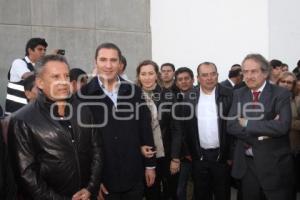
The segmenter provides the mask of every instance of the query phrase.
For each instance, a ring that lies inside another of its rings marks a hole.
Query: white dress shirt
[[[98,76],[98,81],[101,88],[106,95],[111,99],[114,104],[114,105],[117,109],[117,102],[119,87],[121,83],[119,77],[117,77],[117,83],[113,89],[114,90],[110,91],[107,90],[102,82]]]
[[[200,97],[198,101],[197,113],[198,131],[200,142],[200,146],[205,149],[211,149],[220,147],[219,143],[218,122],[217,107],[215,97],[215,89],[213,90],[211,94],[205,94],[200,87]]]

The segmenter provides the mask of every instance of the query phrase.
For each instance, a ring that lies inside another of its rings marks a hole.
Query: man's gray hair
[[[244,59],[242,63],[242,68],[243,66],[245,61],[250,59],[253,60],[259,64],[263,73],[265,73],[269,75],[271,70],[271,68],[269,62],[260,54],[248,54]]]
[[[41,72],[43,71],[44,67],[48,62],[52,61],[56,61],[64,63],[68,66],[69,69],[69,65],[65,57],[61,55],[56,55],[52,54],[54,55],[47,55],[39,59],[35,64],[35,72],[37,77],[40,76]]]

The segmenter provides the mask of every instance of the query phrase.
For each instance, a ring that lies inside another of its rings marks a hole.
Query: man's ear
[[[77,81],[76,80],[72,80],[70,83],[71,89],[72,92],[76,92],[77,90]]]
[[[28,51],[28,55],[30,55],[30,53],[34,52],[34,49],[28,48],[27,51]]]
[[[31,95],[30,92],[30,91],[25,90],[25,95],[27,99],[30,99],[31,96],[29,95]]]
[[[36,77],[36,78],[35,82],[37,87],[42,90],[44,87],[44,82],[40,77]]]

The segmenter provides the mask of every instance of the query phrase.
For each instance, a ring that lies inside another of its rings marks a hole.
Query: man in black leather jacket
[[[69,83],[69,67],[65,58],[58,55],[48,55],[41,59],[36,65],[37,75],[36,82],[40,92],[37,100],[29,104],[12,115],[9,129],[8,142],[11,159],[16,181],[18,186],[18,191],[23,199],[44,199],[59,200],[63,199],[82,200],[95,199],[99,188],[101,179],[102,159],[99,133],[92,127],[93,121],[92,115],[86,106],[80,106],[80,102],[74,97],[70,96]]]

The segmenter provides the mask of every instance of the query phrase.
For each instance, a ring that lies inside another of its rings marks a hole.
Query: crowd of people
[[[248,54],[240,64],[235,64],[229,69],[228,78],[219,83],[217,66],[212,62],[202,62],[197,67],[197,76],[189,67],[180,67],[176,69],[172,63],[165,63],[160,66],[152,60],[143,60],[136,68],[136,80],[129,80],[126,74],[127,62],[119,47],[112,43],[103,43],[97,47],[94,58],[96,67],[91,75],[79,68],[70,68],[65,56],[56,53],[46,55],[47,41],[41,38],[31,38],[25,46],[25,58],[14,60],[8,72],[7,94],[4,111],[1,121],[0,148],[0,199],[44,199],[61,200],[65,199],[80,200],[100,199],[117,200],[178,200],[194,199],[199,200],[231,200],[231,186],[238,190],[237,200],[295,200],[299,189],[300,145],[300,60],[294,71],[290,72],[287,65],[276,59],[268,61],[260,54]],[[190,183],[194,186],[191,192]]]

